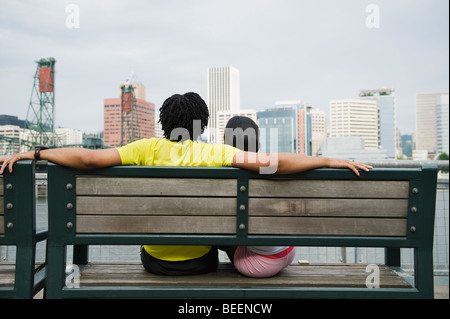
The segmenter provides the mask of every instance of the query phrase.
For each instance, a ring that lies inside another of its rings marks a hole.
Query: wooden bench
[[[45,264],[37,265],[35,257],[36,253],[36,243],[45,240],[47,235],[46,231],[36,232],[35,187],[35,180],[34,163],[30,161],[26,161],[15,164],[13,175],[6,171],[4,176],[0,176],[0,246],[16,246],[16,252],[15,262],[8,263],[0,261],[0,298],[31,298],[45,286],[46,275]]]
[[[49,196],[48,282],[46,293],[47,298],[141,298],[184,298],[188,297],[209,298],[258,298],[262,297],[279,298],[433,298],[433,266],[432,253],[436,183],[436,167],[423,167],[419,169],[375,169],[358,177],[348,170],[321,169],[292,175],[264,175],[232,168],[117,167],[92,171],[78,171],[50,164],[48,168]],[[177,277],[156,276],[145,272],[142,266],[125,262],[121,264],[95,264],[89,262],[87,247],[91,245],[137,245],[142,244],[169,245],[272,245],[350,247],[386,247],[385,265],[344,264],[292,265],[273,278],[260,279],[246,278],[227,265],[221,265],[218,272],[206,275]],[[415,256],[414,285],[409,285],[394,269],[400,266],[400,248],[413,248]],[[82,271],[76,274],[77,286],[65,287],[66,248],[69,244],[74,246],[73,262]],[[371,279],[380,285],[372,288]]]

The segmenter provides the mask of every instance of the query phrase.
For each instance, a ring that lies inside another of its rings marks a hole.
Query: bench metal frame
[[[8,287],[0,287],[0,298],[31,298],[45,286],[46,278],[46,273],[45,264],[41,265],[40,269],[36,269],[35,259],[36,251],[36,243],[47,239],[47,231],[36,232],[35,187],[35,167],[33,161],[24,161],[15,164],[13,174],[6,170],[3,179],[3,209],[4,215],[0,224],[3,228],[0,234],[0,245],[12,246],[16,246],[15,275],[14,286]]]
[[[430,166],[414,169],[374,169],[357,177],[349,170],[321,169],[290,175],[260,175],[254,172],[232,168],[133,167],[126,166],[90,171],[78,171],[49,163],[48,171],[49,199],[48,278],[46,294],[48,298],[176,298],[192,297],[197,298],[259,298],[263,297],[290,298],[434,298],[433,279],[433,239],[437,169]],[[79,265],[88,264],[87,245],[140,245],[144,243],[159,245],[265,245],[320,246],[345,247],[386,247],[386,265],[393,267],[400,267],[400,248],[414,248],[414,288],[383,289],[314,287],[280,287],[276,288],[258,287],[93,287],[65,288],[66,245],[74,245],[74,256],[73,263]],[[210,178],[237,178],[236,234],[227,235],[141,234],[76,234],[75,205],[76,175],[134,177]],[[279,179],[330,180],[344,180],[409,181],[410,185],[409,195],[407,237],[364,237],[344,236],[248,235],[248,200],[249,178]]]

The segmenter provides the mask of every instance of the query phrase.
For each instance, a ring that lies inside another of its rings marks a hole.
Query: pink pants
[[[275,255],[261,255],[253,252],[245,246],[238,246],[234,255],[234,267],[242,274],[249,277],[256,277],[260,278],[273,276],[280,272],[283,269],[290,265],[295,257],[296,251],[295,247],[291,247],[282,252]]]

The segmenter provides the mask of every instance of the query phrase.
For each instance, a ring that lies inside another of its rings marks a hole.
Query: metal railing
[[[422,166],[435,165],[440,170],[449,170],[449,161],[439,160],[428,160],[424,161],[416,160],[378,160],[376,161],[365,161],[364,163],[372,166],[375,168],[417,168]]]

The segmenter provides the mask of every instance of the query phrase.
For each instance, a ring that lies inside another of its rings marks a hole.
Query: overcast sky
[[[71,1],[17,0],[0,0],[0,113],[26,118],[37,60],[41,58],[54,57],[56,61],[56,126],[79,129],[87,133],[103,130],[103,99],[118,97],[120,84],[133,72],[147,88],[147,100],[156,104],[156,113],[165,99],[174,93],[197,92],[206,100],[206,71],[208,67],[233,66],[241,72],[241,108],[263,109],[274,105],[275,101],[300,100],[328,112],[330,99],[357,98],[359,90],[386,87],[395,88],[397,99],[397,123],[403,135],[415,132],[414,101],[416,93],[449,91],[449,0],[443,0],[225,0],[177,0],[121,1],[75,0]],[[79,10],[79,26],[75,21],[73,7]]]

